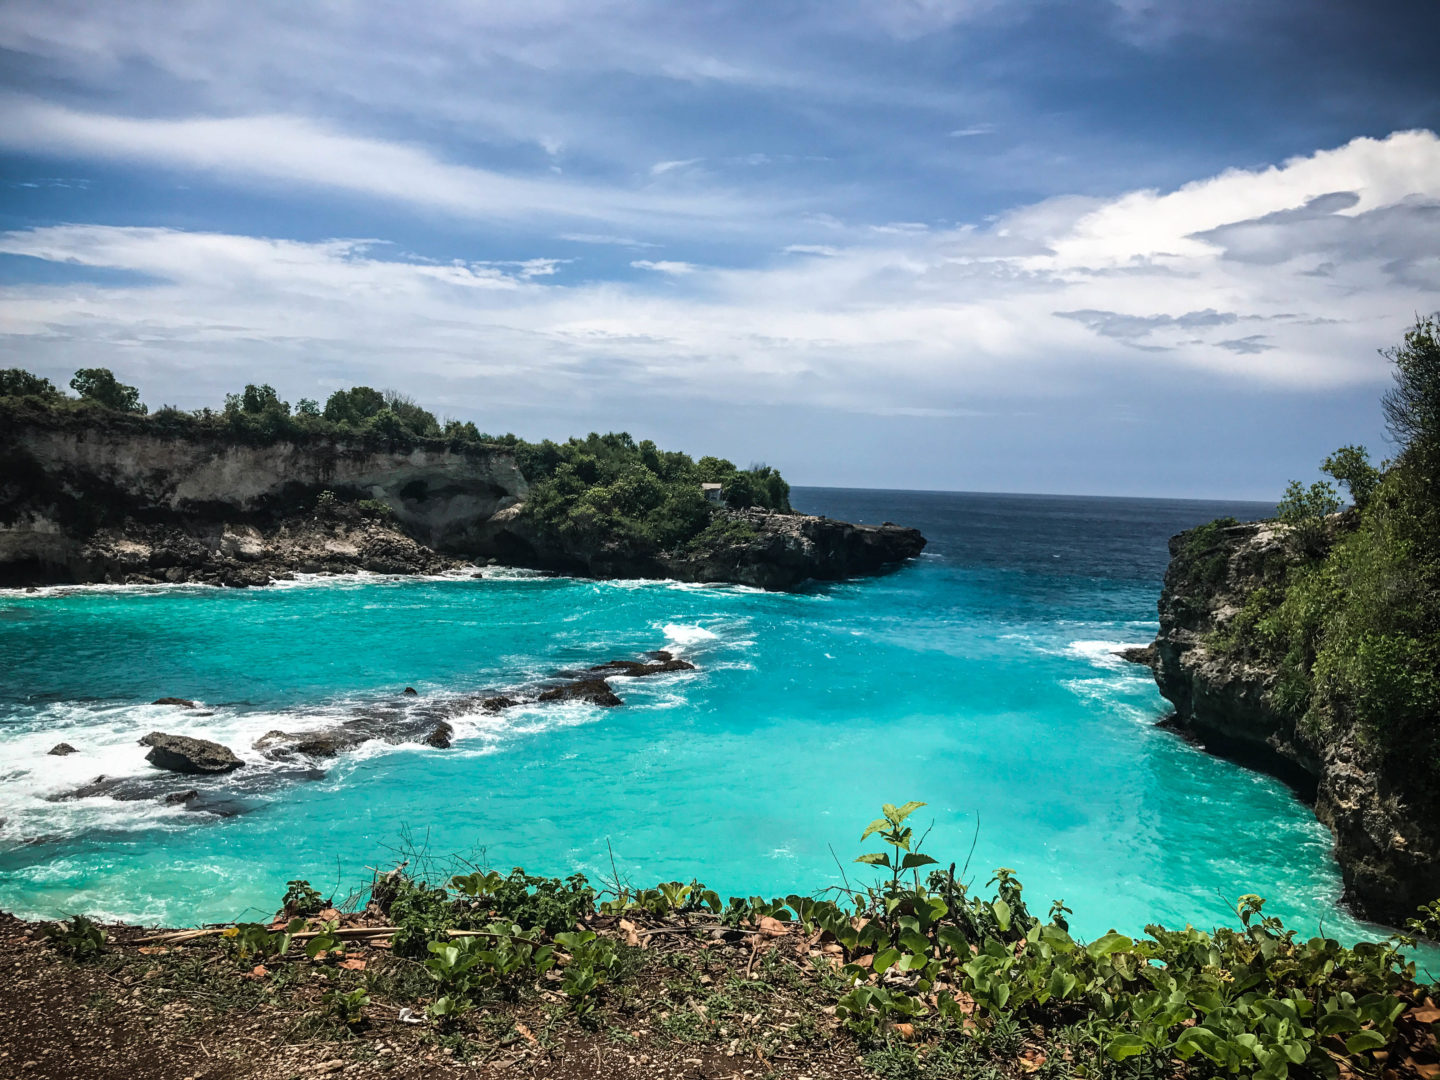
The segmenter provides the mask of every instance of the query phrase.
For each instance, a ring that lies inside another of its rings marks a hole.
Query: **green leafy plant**
[[[570,958],[563,968],[562,989],[570,999],[573,1010],[582,1015],[593,1011],[602,988],[610,981],[620,959],[615,943],[607,938],[599,938],[593,931],[559,932],[554,939],[557,947],[569,953]]]
[[[69,919],[46,925],[43,930],[56,950],[76,960],[88,960],[98,956],[104,951],[107,936],[98,924],[84,915],[74,914]]]
[[[361,987],[350,991],[334,989],[325,992],[322,996],[322,1007],[325,1013],[347,1025],[357,1025],[363,1020],[363,1008],[370,1004],[371,1000],[365,988]]]
[[[867,853],[857,857],[856,862],[884,867],[892,872],[892,890],[898,891],[901,873],[937,862],[933,857],[911,850],[913,830],[903,822],[915,811],[927,804],[911,801],[898,808],[886,803],[882,809],[883,817],[872,822],[860,837],[862,841],[877,832],[883,841],[893,848],[892,852]]]
[[[311,887],[308,881],[297,879],[288,882],[286,891],[282,898],[282,908],[288,916],[304,916],[316,914],[325,908],[325,900],[318,891]]]

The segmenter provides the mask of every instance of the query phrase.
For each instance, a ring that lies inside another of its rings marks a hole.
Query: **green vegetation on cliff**
[[[1324,461],[1323,469],[1349,489],[1355,507],[1336,517],[1340,504],[1331,484],[1292,484],[1279,509],[1279,520],[1288,527],[1292,558],[1251,595],[1223,638],[1212,643],[1226,653],[1275,668],[1279,673],[1273,704],[1319,733],[1354,724],[1401,770],[1433,790],[1440,786],[1440,324],[1434,316],[1419,321],[1387,355],[1394,364],[1395,387],[1385,397],[1385,414],[1399,453],[1379,471],[1370,465],[1364,447],[1343,447]]]

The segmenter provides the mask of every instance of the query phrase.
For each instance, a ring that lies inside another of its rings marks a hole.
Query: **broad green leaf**
[[[904,856],[901,866],[901,870],[907,870],[918,867],[928,865],[935,864],[937,860],[927,855],[918,853],[909,853]]]
[[[1352,1054],[1357,1054],[1368,1051],[1376,1050],[1384,1047],[1388,1041],[1386,1037],[1376,1031],[1370,1030],[1362,1030],[1346,1039],[1345,1044],[1348,1051]]]
[[[884,818],[880,818],[871,822],[860,838],[862,842],[876,832],[884,829],[891,823]]]
[[[1360,1030],[1361,1022],[1357,1014],[1348,1010],[1339,1010],[1334,1012],[1329,1012],[1317,1018],[1315,1022],[1315,1032],[1321,1037]]]
[[[876,954],[870,968],[877,974],[882,973],[897,962],[901,956],[900,950],[893,948],[885,948]]]
[[[996,899],[991,905],[997,924],[1002,932],[1008,931],[1011,923],[1011,910],[1008,904],[1002,899]]]
[[[1132,948],[1134,943],[1129,937],[1111,931],[1087,945],[1087,953],[1096,959]]]
[[[1109,1043],[1106,1048],[1107,1055],[1113,1060],[1117,1062],[1144,1052],[1146,1048],[1144,1041],[1137,1035],[1121,1033],[1115,1036]]]
[[[857,858],[854,862],[872,865],[880,865],[891,869],[889,855],[885,853],[867,853]]]

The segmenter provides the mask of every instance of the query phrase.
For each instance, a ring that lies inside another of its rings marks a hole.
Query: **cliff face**
[[[1399,926],[1418,906],[1440,896],[1440,804],[1383,755],[1356,725],[1339,724],[1321,731],[1275,706],[1272,696],[1278,672],[1236,657],[1216,645],[1256,588],[1278,583],[1291,557],[1274,522],[1179,534],[1170,543],[1171,560],[1159,604],[1160,627],[1152,665],[1160,692],[1175,706],[1176,716],[1168,723],[1214,752],[1278,774],[1314,802],[1316,817],[1332,830],[1348,903],[1361,915]]]
[[[217,434],[168,434],[149,419],[120,416],[99,423],[67,413],[0,411],[0,584],[185,581],[238,585],[258,584],[288,572],[433,572],[456,564],[449,556],[496,559],[513,565],[600,577],[659,577],[700,582],[737,582],[772,589],[792,588],[809,579],[831,580],[873,573],[918,554],[926,542],[917,531],[894,526],[861,526],[801,515],[728,510],[714,539],[670,553],[638,557],[607,541],[544,534],[523,509],[530,490],[510,449],[502,446],[455,448],[437,439],[409,449],[323,438],[252,444]],[[385,504],[394,518],[369,520],[348,505],[360,499]],[[318,516],[316,502],[323,491],[335,492],[340,508]]]
[[[320,492],[330,489],[342,500],[371,499],[389,506],[402,532],[430,548],[462,555],[474,552],[479,529],[494,513],[523,499],[529,490],[509,450],[500,447],[457,450],[445,446],[390,450],[325,440],[249,445],[214,437],[169,437],[141,426],[117,423],[88,427],[60,418],[8,424],[0,435],[0,572],[10,579],[100,581],[145,562],[131,545],[177,547],[177,536],[165,544],[155,530],[168,526],[221,556],[223,544],[240,552],[268,539],[285,519],[313,510]],[[176,564],[173,556],[161,556],[161,563]]]

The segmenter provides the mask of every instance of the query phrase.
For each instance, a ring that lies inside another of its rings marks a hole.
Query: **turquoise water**
[[[269,912],[293,876],[344,892],[406,849],[558,874],[609,875],[611,859],[638,884],[697,875],[723,894],[809,891],[840,881],[831,846],[856,881],[859,833],[883,801],[924,800],[929,851],[963,863],[973,841],[970,875],[982,885],[995,865],[1016,868],[1035,904],[1063,896],[1082,934],[1165,923],[1232,921],[1225,899],[1256,891],[1303,929],[1348,937],[1367,932],[1335,906],[1341,888],[1325,831],[1281,783],[1211,758],[1152,725],[1165,711],[1147,671],[1116,660],[1110,650],[1151,639],[1167,535],[1223,513],[1255,517],[1270,508],[1247,504],[800,490],[797,506],[855,520],[894,520],[922,527],[932,543],[924,558],[890,576],[787,594],[659,582],[591,582],[502,571],[445,579],[326,578],[256,590],[83,588],[0,595],[0,907],[35,917],[77,911],[177,925]],[[697,664],[696,672],[614,683],[623,707],[541,706],[459,718],[453,750],[374,744],[308,774],[278,771],[248,747],[266,729],[316,727],[417,687],[423,700],[526,684],[553,671],[669,647]],[[252,764],[210,785],[231,817],[103,796],[52,801],[96,776],[153,776],[135,739],[155,727],[225,741]],[[166,694],[204,702],[197,714],[143,703]],[[62,739],[82,752],[63,758],[44,753]]]

